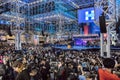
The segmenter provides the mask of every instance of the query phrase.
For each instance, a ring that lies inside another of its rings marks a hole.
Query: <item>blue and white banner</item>
[[[101,10],[98,8],[90,7],[92,8],[87,8],[78,10],[78,23],[82,23],[93,22],[96,20],[99,20],[99,16],[102,14],[102,10]]]

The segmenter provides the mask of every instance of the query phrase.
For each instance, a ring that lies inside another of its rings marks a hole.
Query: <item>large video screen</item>
[[[80,23],[93,22],[95,20],[99,20],[99,17],[102,13],[101,9],[92,7],[91,8],[87,8],[78,10],[78,23]]]

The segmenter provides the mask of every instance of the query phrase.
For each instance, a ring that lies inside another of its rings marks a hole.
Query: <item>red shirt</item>
[[[99,69],[98,72],[99,76],[99,80],[120,80],[120,78],[118,76],[107,71],[102,69]]]

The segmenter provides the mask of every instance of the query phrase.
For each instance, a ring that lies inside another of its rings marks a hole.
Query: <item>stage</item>
[[[69,46],[55,46],[53,47],[57,49],[68,50],[79,50],[77,51],[82,50],[94,50],[92,49],[97,50],[99,50],[101,48],[96,46],[92,47],[80,46],[73,46],[70,48],[67,47]]]
[[[79,50],[77,51],[86,50],[100,50],[100,47],[98,46],[88,46],[90,47],[86,46],[77,46],[75,45],[70,48],[67,47],[69,46],[64,45],[60,45],[59,47],[58,45],[53,47],[56,49],[69,50]],[[111,50],[120,50],[120,47],[113,47],[112,45]]]

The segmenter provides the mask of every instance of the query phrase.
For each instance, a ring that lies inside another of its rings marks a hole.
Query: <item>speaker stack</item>
[[[99,17],[100,29],[101,34],[102,33],[106,33],[107,32],[106,27],[106,23],[104,14],[103,14],[100,16]]]
[[[7,31],[9,36],[13,36],[12,35],[10,27],[8,27],[8,31]]]
[[[120,28],[119,30],[120,24],[120,18],[119,18],[116,24],[116,33],[120,33],[119,32]]]

